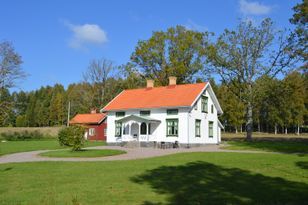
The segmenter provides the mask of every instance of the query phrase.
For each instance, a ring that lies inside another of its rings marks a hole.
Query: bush
[[[84,138],[85,128],[81,126],[72,126],[64,128],[63,129],[59,131],[58,138],[59,142],[61,146],[65,146],[72,147],[72,150],[75,151],[81,150],[81,148],[84,144],[85,140]]]
[[[8,141],[17,141],[32,140],[36,140],[44,138],[48,138],[52,137],[48,135],[43,135],[43,134],[36,130],[34,131],[32,131],[10,132],[1,133],[1,138],[2,138]]]

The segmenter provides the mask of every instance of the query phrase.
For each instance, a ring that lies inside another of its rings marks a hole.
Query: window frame
[[[150,116],[151,112],[150,110],[142,110],[139,112],[140,116]]]
[[[167,115],[178,115],[178,109],[167,109]]]
[[[213,121],[209,121],[208,124],[208,131],[209,129],[208,134],[209,138],[213,138],[214,136],[214,122]],[[211,136],[211,132],[212,130],[212,134]]]
[[[195,137],[201,137],[201,120],[199,119],[195,119]],[[197,130],[199,130],[199,135],[197,135]]]
[[[214,105],[212,103],[211,108],[211,113],[214,114]]]
[[[201,97],[201,111],[205,113],[208,113],[208,97],[204,95]]]
[[[123,111],[118,111],[120,112],[116,112],[115,115],[117,117],[124,117],[125,116],[125,112]],[[120,113],[121,113],[121,114],[120,115]]]
[[[179,128],[178,130],[179,126],[179,119],[177,118],[169,118],[171,119],[166,119],[166,136],[169,137],[178,137],[179,133]],[[169,125],[168,127],[168,122],[173,122],[174,125],[174,122],[176,122],[176,127],[173,125],[174,127],[174,132],[176,132],[176,135],[175,133],[169,134],[168,135],[168,131]]]
[[[95,128],[91,127],[91,129],[90,127],[88,131],[89,135],[90,136],[95,136],[96,132],[95,134]]]

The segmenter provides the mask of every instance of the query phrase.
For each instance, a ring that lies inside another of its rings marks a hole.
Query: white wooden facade
[[[186,144],[190,145],[199,144],[218,144],[221,140],[221,130],[222,126],[218,119],[218,115],[223,113],[218,101],[209,83],[208,83],[191,105],[186,107],[166,107],[156,108],[136,109],[118,110],[108,111],[107,125],[107,143],[115,143],[132,141],[147,142],[177,142],[180,144]],[[206,113],[202,108],[202,98],[206,97],[207,101],[207,106]],[[175,127],[178,131],[175,133]],[[168,129],[167,123],[169,123],[169,127]],[[167,132],[172,133],[171,136]],[[177,125],[172,124],[177,122]],[[145,112],[148,115],[144,115]]]

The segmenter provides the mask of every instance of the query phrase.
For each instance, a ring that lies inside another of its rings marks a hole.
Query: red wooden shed
[[[70,119],[70,124],[76,124],[85,126],[87,129],[85,134],[85,138],[89,140],[101,140],[106,141],[107,127],[107,115],[103,113],[95,113],[97,112],[92,110],[90,114],[77,114],[71,121]]]

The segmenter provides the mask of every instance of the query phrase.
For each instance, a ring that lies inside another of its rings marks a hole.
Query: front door
[[[133,138],[133,139],[138,141],[139,139],[139,127],[138,123],[132,123],[131,128],[131,135]]]

